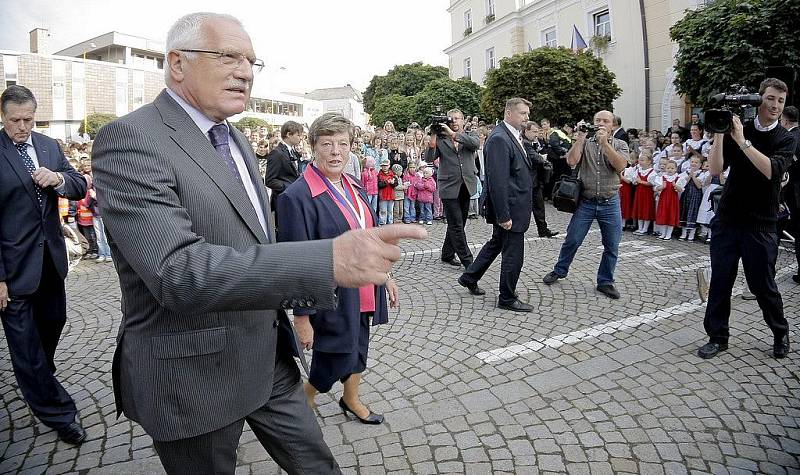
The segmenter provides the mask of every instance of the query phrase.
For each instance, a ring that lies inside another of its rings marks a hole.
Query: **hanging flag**
[[[531,52],[533,48],[532,47],[530,43],[528,41],[528,50],[526,51]]]
[[[589,47],[575,25],[573,25],[573,32],[571,42],[571,49],[575,52],[579,52]]]

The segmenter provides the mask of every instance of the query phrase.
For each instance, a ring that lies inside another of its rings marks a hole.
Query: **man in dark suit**
[[[54,356],[66,319],[66,300],[64,282],[68,269],[66,251],[58,208],[59,195],[76,201],[85,197],[87,184],[84,178],[70,166],[56,141],[32,131],[37,103],[31,91],[22,85],[11,85],[0,95],[0,112],[4,126],[0,134],[0,257],[0,314],[17,382],[25,400],[33,413],[41,422],[57,431],[60,439],[73,444],[81,444],[87,435],[76,419],[76,407],[71,397],[56,378]]]
[[[479,138],[463,133],[464,119],[463,111],[452,109],[447,114],[452,120],[452,127],[442,123],[441,135],[433,134],[430,143],[430,147],[426,152],[426,162],[431,163],[438,158],[439,162],[437,185],[447,224],[447,229],[441,252],[441,261],[457,267],[463,265],[466,269],[472,263],[473,257],[468,245],[465,232],[465,225],[468,217],[470,197],[476,193],[478,181],[475,156],[479,145]],[[456,254],[460,261],[456,260]]]
[[[794,161],[788,170],[789,180],[783,189],[783,199],[790,212],[791,232],[796,241],[800,239],[800,128],[797,123],[800,118],[800,114],[797,107],[793,106],[786,106],[783,112],[781,124],[795,137],[795,146]],[[795,252],[798,265],[798,271],[792,278],[794,282],[800,284],[800,253]],[[797,249],[797,243],[794,248]]]
[[[272,190],[272,210],[276,210],[277,197],[283,192],[286,187],[298,179],[300,175],[299,165],[300,157],[293,148],[302,141],[303,129],[302,124],[292,121],[288,121],[281,126],[281,142],[267,155],[267,170],[265,176],[265,185]]]
[[[629,144],[630,140],[628,133],[622,127],[622,120],[620,116],[615,114],[614,116],[612,137],[623,141],[627,144]]]
[[[154,447],[168,473],[234,473],[238,443],[245,420],[275,461],[288,473],[340,473],[302,390],[301,376],[291,355],[295,340],[284,308],[335,308],[336,288],[386,283],[392,263],[400,258],[400,248],[389,243],[405,236],[424,237],[425,231],[408,225],[351,231],[331,240],[275,244],[267,202],[254,155],[244,136],[225,120],[246,108],[255,72],[264,64],[255,57],[251,41],[238,20],[228,15],[195,12],[179,19],[167,34],[165,80],[167,87],[153,102],[103,128],[95,141],[93,167],[96,187],[121,286],[123,315],[112,368],[117,409],[139,423],[154,440]]]
[[[469,289],[474,296],[486,294],[477,284],[497,256],[502,252],[499,296],[497,306],[502,309],[520,312],[532,312],[532,306],[517,299],[516,287],[524,258],[524,235],[530,224],[532,209],[532,191],[531,170],[533,166],[524,149],[521,136],[523,125],[528,121],[530,102],[520,98],[510,98],[506,103],[503,123],[495,127],[484,145],[487,193],[485,203],[487,223],[493,224],[493,234],[489,241],[483,246],[476,259],[458,279],[459,284]]]

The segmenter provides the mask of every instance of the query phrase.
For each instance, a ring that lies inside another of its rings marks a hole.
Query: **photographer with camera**
[[[567,163],[572,167],[577,167],[582,187],[581,200],[570,221],[565,239],[560,251],[559,258],[553,270],[543,278],[543,282],[549,285],[567,276],[569,268],[593,221],[597,220],[600,229],[604,248],[597,276],[597,290],[612,299],[617,299],[621,296],[614,285],[614,273],[623,226],[621,214],[619,191],[619,174],[627,166],[629,153],[628,144],[611,136],[614,117],[611,112],[603,110],[595,114],[593,127],[582,122],[578,124],[577,139],[567,154]],[[595,133],[587,139],[590,132]]]
[[[439,163],[437,185],[447,223],[447,229],[441,252],[441,260],[456,267],[463,265],[466,269],[472,263],[473,257],[468,245],[465,233],[465,225],[468,216],[470,197],[477,192],[478,180],[475,155],[479,145],[479,138],[462,132],[464,124],[464,113],[457,109],[450,109],[445,116],[434,114],[431,118],[431,139],[429,148],[426,152],[426,162],[433,163],[438,157]],[[456,260],[456,254],[460,261]]]
[[[795,147],[795,138],[777,122],[783,111],[788,89],[783,81],[770,77],[761,83],[759,90],[761,101],[753,122],[743,125],[738,115],[730,115],[730,133],[720,133],[719,120],[706,114],[708,129],[715,131],[714,141],[709,154],[709,172],[716,177],[726,168],[731,167],[720,202],[711,226],[713,237],[710,249],[712,272],[704,324],[710,342],[698,349],[698,356],[705,359],[711,358],[728,348],[731,295],[741,258],[749,290],[755,295],[764,318],[774,335],[773,354],[776,358],[784,358],[789,353],[788,323],[784,316],[782,299],[775,281],[775,268],[778,250],[777,219],[781,178],[792,163]],[[747,105],[738,95],[721,102],[728,105]]]

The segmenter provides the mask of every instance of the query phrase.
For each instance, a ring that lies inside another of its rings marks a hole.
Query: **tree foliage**
[[[398,130],[406,129],[409,123],[416,121],[421,126],[426,126],[430,114],[440,106],[443,112],[453,108],[458,108],[463,111],[465,115],[472,115],[478,113],[479,109],[480,87],[472,81],[463,78],[456,80],[448,78],[440,78],[430,82],[418,93],[412,96],[405,96],[397,94],[382,97],[377,99],[370,121],[374,125],[383,125],[386,120],[391,120]]]
[[[379,98],[394,94],[404,96],[412,96],[418,93],[430,82],[436,79],[448,78],[448,71],[446,67],[429,65],[419,62],[409,64],[397,65],[384,76],[374,76],[370,82],[363,96],[365,111],[371,114]]]
[[[484,117],[490,120],[502,118],[506,99],[513,97],[522,97],[532,102],[531,119],[537,120],[547,118],[556,123],[575,122],[582,119],[591,119],[596,112],[603,109],[611,110],[613,100],[620,96],[622,90],[615,84],[615,75],[597,58],[587,51],[575,53],[564,47],[555,48],[544,47],[522,53],[501,60],[498,68],[489,71],[484,82],[485,89],[481,101],[481,109]]]
[[[675,67],[677,91],[685,95],[693,102],[701,106],[705,105],[710,95],[726,91],[733,83],[755,88],[764,79],[767,66],[789,66],[800,72],[800,36],[797,29],[800,22],[800,0],[777,1],[773,0],[719,0],[705,7],[689,12],[670,29],[670,36],[679,46]]]
[[[254,130],[260,127],[265,126],[270,131],[272,131],[272,126],[266,121],[262,119],[254,117],[243,117],[237,122],[232,124],[237,128],[242,131],[246,127]]]
[[[370,117],[370,122],[375,125],[383,125],[387,120],[392,121],[397,130],[405,130],[412,121],[415,108],[415,96],[405,96],[397,94],[392,94],[379,98],[376,102]]]
[[[117,119],[117,116],[112,114],[96,113],[88,114],[85,121],[81,123],[78,133],[82,135],[88,131],[89,136],[94,139],[99,130],[105,125],[113,120]]]

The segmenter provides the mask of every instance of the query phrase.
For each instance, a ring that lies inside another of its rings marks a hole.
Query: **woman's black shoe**
[[[339,405],[346,417],[348,412],[352,413],[361,423],[366,424],[373,425],[377,425],[383,423],[384,419],[383,415],[373,413],[370,411],[369,415],[365,418],[360,417],[353,411],[349,408],[342,398],[339,399]]]

